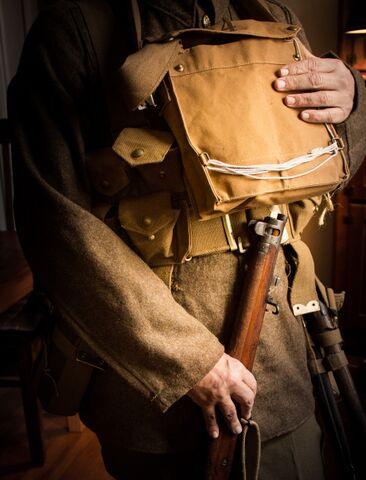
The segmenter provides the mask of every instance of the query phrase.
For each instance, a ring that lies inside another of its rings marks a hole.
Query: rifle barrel
[[[359,433],[362,437],[362,441],[366,444],[366,416],[348,367],[343,367],[336,370],[333,373],[342,398],[343,398],[346,405]]]
[[[341,463],[345,480],[356,480],[356,474],[346,434],[343,425],[340,413],[333,391],[328,374],[329,373],[321,373],[313,377],[313,382],[326,427],[331,433],[331,439],[332,443]]]

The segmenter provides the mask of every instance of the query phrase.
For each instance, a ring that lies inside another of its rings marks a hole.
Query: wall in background
[[[283,0],[296,14],[302,23],[307,35],[314,54],[320,55],[331,50],[336,52],[338,44],[338,0]],[[318,222],[318,216],[314,218],[307,228],[304,234],[304,239],[312,251],[316,266],[318,276],[327,284],[332,285],[333,236],[334,220],[332,216],[328,215],[326,219],[326,223],[323,227],[319,227]]]
[[[6,118],[7,114],[6,105],[6,93],[7,87],[11,79],[15,74],[26,33],[32,23],[37,11],[37,0],[0,0],[0,118]],[[1,151],[0,154],[0,230],[5,230],[5,222],[3,202],[3,177]]]

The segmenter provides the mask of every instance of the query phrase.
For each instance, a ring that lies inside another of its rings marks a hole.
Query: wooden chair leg
[[[33,362],[31,342],[27,342],[20,350],[19,370],[25,420],[27,431],[30,454],[32,463],[35,465],[43,466],[45,459],[44,448],[42,435],[41,416],[37,400],[36,387],[32,373]]]

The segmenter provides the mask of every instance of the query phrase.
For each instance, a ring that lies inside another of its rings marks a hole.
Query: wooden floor
[[[46,462],[43,468],[30,468],[27,441],[22,412],[20,393],[17,389],[1,389],[0,394],[0,478],[8,480],[108,480],[112,479],[105,471],[98,442],[95,436],[90,430],[86,429],[81,433],[70,433],[66,430],[66,418],[43,414],[44,438],[46,454]]]

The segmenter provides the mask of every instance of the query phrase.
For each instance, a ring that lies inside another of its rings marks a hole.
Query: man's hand
[[[291,108],[299,108],[303,109],[300,115],[301,119],[307,122],[314,123],[340,123],[346,120],[353,109],[355,92],[355,81],[350,71],[341,60],[335,59],[324,59],[313,56],[309,53],[310,57],[305,60],[292,63],[280,69],[278,73],[279,78],[273,83],[277,91],[284,92],[289,91],[294,92],[299,91],[304,92],[298,94],[292,93],[284,98],[284,104]],[[313,107],[323,107],[317,110]]]
[[[226,354],[224,354],[210,372],[188,392],[188,396],[202,408],[208,434],[215,439],[219,436],[219,429],[216,417],[216,406],[220,409],[229,427],[236,434],[240,434],[242,429],[233,400],[239,404],[242,417],[246,419],[250,418],[256,392],[256,381],[253,375],[246,369],[242,363]]]

